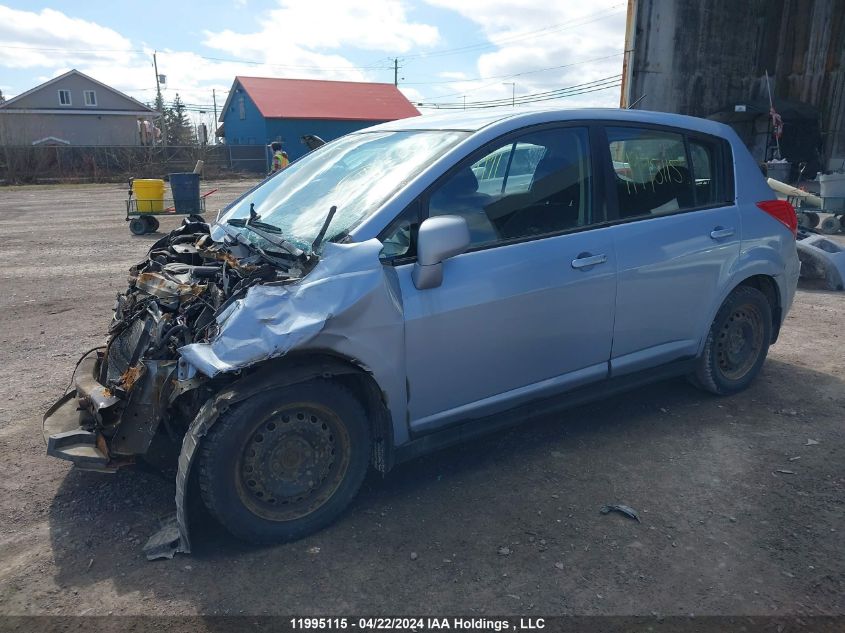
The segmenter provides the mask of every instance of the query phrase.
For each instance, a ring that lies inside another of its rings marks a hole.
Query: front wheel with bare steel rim
[[[235,536],[252,542],[271,543],[299,538],[326,526],[342,512],[358,491],[368,467],[370,451],[369,427],[363,407],[345,387],[327,380],[317,380],[255,395],[227,412],[212,428],[200,447],[199,480],[203,500],[213,515]]]
[[[720,308],[709,331],[704,350],[692,379],[696,385],[715,394],[724,395],[735,393],[745,389],[758,374],[767,355],[772,335],[772,309],[765,295],[752,286],[739,286],[729,295]]]

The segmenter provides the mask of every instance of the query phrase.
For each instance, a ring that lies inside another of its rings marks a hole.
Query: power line
[[[525,102],[547,97],[551,98],[568,92],[603,86],[607,86],[621,80],[621,74],[614,75],[582,83],[546,91],[544,91],[516,97],[481,100],[469,103],[477,105],[482,104],[490,104],[491,106],[504,105]],[[439,105],[462,105],[462,101],[453,103],[437,104]]]
[[[512,104],[516,105],[534,103],[571,97],[621,86],[621,75],[549,91],[524,95],[515,99],[504,99],[490,100],[462,103],[448,103],[442,104],[421,102],[416,105],[423,107],[431,107],[439,109],[479,109],[500,107]]]
[[[571,67],[613,58],[625,54],[621,52],[612,55],[575,62],[561,66],[551,67],[504,76],[487,78],[488,79],[499,79],[525,75],[557,69]],[[461,96],[471,92],[475,92],[499,84],[497,80],[474,88],[470,88],[463,91],[439,95],[435,97],[423,98],[422,101],[432,101],[455,96]],[[463,79],[458,81],[463,82],[482,81],[486,81],[486,79],[475,78],[477,79]]]
[[[445,56],[483,49],[500,47],[505,44],[532,38],[543,37],[555,33],[602,20],[621,13],[617,8],[625,6],[623,2],[591,16],[583,16],[574,20],[560,23],[532,31],[499,38],[494,41],[478,43],[450,49],[443,49],[429,52],[407,55],[403,58],[407,60],[413,59]]]
[[[60,48],[33,47],[29,46],[24,46],[0,44],[0,49],[13,49],[30,50],[50,52],[76,52],[83,53],[114,52],[137,53],[144,53],[145,51],[137,49],[82,49]]]
[[[619,83],[587,90],[539,99],[524,101],[523,105],[572,97],[590,93],[600,91],[621,87],[621,80]],[[461,104],[444,106],[440,105],[423,105],[419,107],[428,107],[436,109],[450,110],[473,109],[481,109],[500,108],[504,106],[500,105],[474,105],[468,102],[465,107]]]
[[[278,68],[304,70],[333,71],[362,70],[384,70],[392,67],[392,63],[390,66],[384,65],[377,66],[373,65],[369,66],[345,66],[339,67],[317,66],[273,64],[271,62],[233,58],[224,58],[196,55],[202,60],[231,63],[237,63],[249,65],[265,66],[273,68]],[[181,53],[165,52],[163,54],[179,54]]]
[[[197,55],[195,56],[208,61],[246,64],[251,65],[266,66],[274,68],[327,71],[362,70],[384,70],[392,67],[392,65],[344,66],[331,67],[327,66],[294,65],[276,64],[263,61],[233,58],[225,58]],[[36,47],[0,44],[0,49],[16,49],[49,52],[76,53],[116,53],[114,52],[144,54],[148,52],[141,49],[79,49],[60,47]],[[157,51],[159,55],[177,55],[186,53],[170,51]],[[186,54],[193,54],[189,50]]]
[[[432,82],[406,82],[405,85],[434,85],[460,83],[476,81],[486,81],[494,79],[503,79],[522,76],[544,72],[551,70],[556,70],[613,58],[624,54],[624,51],[606,56],[573,62],[568,64],[554,66],[516,73],[496,76],[470,78]],[[455,94],[463,94],[462,92]]]

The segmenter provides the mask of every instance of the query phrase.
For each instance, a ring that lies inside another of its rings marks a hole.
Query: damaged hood
[[[383,244],[374,238],[366,242],[347,244],[325,243],[320,260],[306,277],[296,283],[287,285],[259,285],[251,287],[243,297],[233,302],[217,316],[218,334],[211,341],[183,346],[178,351],[185,360],[205,375],[212,377],[219,373],[238,370],[263,360],[283,355],[294,348],[304,345],[320,333],[329,321],[352,310],[385,287],[385,272],[378,257]]]

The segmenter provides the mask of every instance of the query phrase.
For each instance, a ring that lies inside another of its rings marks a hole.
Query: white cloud
[[[100,60],[125,65],[132,59],[131,42],[113,30],[85,20],[70,17],[56,10],[45,9],[40,12],[21,11],[0,5],[0,41],[4,42],[0,50],[0,66],[15,68],[53,67],[70,64],[78,64]],[[86,52],[74,52],[84,48]]]
[[[322,0],[318,2],[307,2],[292,0],[279,0],[279,7],[270,11],[260,22],[262,29],[256,33],[237,33],[227,30],[220,32],[206,31],[205,45],[237,55],[263,56],[277,50],[284,52],[293,49],[335,49],[348,46],[361,49],[390,51],[400,54],[416,46],[429,46],[438,43],[439,33],[435,26],[409,21],[404,4],[399,0],[382,0],[378,2],[350,2],[346,0]]]
[[[222,53],[202,56],[194,52],[171,50],[158,50],[158,71],[168,77],[163,90],[165,101],[170,102],[178,91],[183,102],[206,106],[212,103],[212,89],[217,89],[218,107],[222,106],[235,75],[274,76],[370,81],[377,77],[383,80],[387,62],[379,64],[385,68],[360,68],[337,51],[342,47],[400,53],[413,46],[425,46],[438,42],[439,34],[436,27],[410,20],[402,0],[354,4],[339,0],[312,2],[278,0],[278,7],[258,17],[258,33],[240,33],[229,30],[205,33],[205,45]],[[10,97],[74,68],[143,102],[152,102],[155,97],[155,73],[152,66],[152,49],[138,42],[134,43],[113,29],[50,9],[35,11],[16,10],[0,5],[0,68],[30,68],[45,71],[31,74],[32,84],[4,90],[4,95]],[[246,5],[248,0],[232,0],[239,5]],[[248,60],[241,63],[228,57]]]
[[[516,82],[516,96],[524,95],[578,85],[606,77],[621,74],[626,10],[626,3],[619,0],[603,0],[587,3],[576,0],[559,0],[553,4],[522,0],[465,0],[454,4],[449,0],[426,0],[429,4],[456,11],[464,18],[477,24],[496,50],[480,54],[476,63],[479,80],[436,85],[427,91],[427,97],[440,101],[460,102],[465,95],[468,101],[511,97],[513,87],[502,82]],[[597,105],[618,106],[619,88],[613,88],[569,97],[553,104],[565,106]],[[598,60],[582,64],[586,60]]]
[[[461,71],[444,71],[438,73],[437,76],[444,79],[463,80],[467,80],[471,78],[465,72]]]

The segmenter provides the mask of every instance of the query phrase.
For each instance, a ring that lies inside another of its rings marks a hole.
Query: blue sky
[[[492,100],[527,99],[546,92],[544,103],[568,106],[618,106],[619,92],[616,77],[622,70],[626,0],[555,0],[377,0],[207,0],[203,2],[148,0],[143,3],[58,0],[42,3],[29,0],[0,3],[0,90],[9,98],[74,67],[146,103],[155,97],[155,81],[151,55],[157,50],[159,72],[168,76],[163,96],[169,101],[177,94],[193,107],[193,118],[211,121],[212,90],[216,91],[220,107],[235,75],[267,76],[393,82],[393,58],[399,58],[400,89],[425,112],[441,107],[471,105]]]

